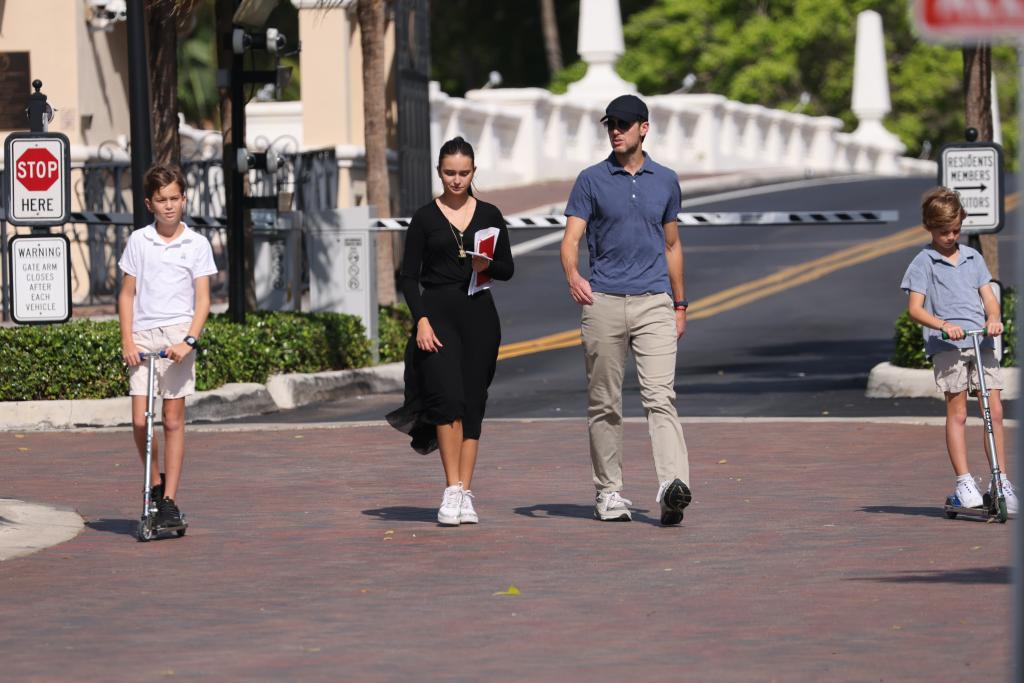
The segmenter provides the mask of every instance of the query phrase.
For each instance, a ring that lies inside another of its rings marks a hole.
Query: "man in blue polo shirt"
[[[674,403],[674,387],[677,341],[684,334],[687,303],[684,295],[683,252],[678,233],[677,213],[681,202],[677,173],[654,162],[641,148],[649,129],[648,109],[642,100],[630,94],[614,98],[602,119],[613,151],[606,159],[580,172],[565,210],[567,225],[560,251],[571,297],[582,306],[582,333],[588,384],[588,428],[596,494],[595,517],[603,521],[630,521],[630,501],[622,497],[622,385],[627,352],[631,349],[636,360],[642,401],[647,416],[659,486],[657,496],[663,525],[678,525],[690,500],[688,454]],[[579,242],[586,233],[591,274],[588,282],[578,271]]]

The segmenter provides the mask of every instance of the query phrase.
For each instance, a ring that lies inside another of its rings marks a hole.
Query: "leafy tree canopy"
[[[811,97],[803,110],[806,114],[839,116],[850,131],[856,126],[851,104],[857,14],[870,8],[881,15],[886,40],[892,109],[884,124],[906,144],[909,155],[933,152],[944,143],[964,139],[963,61],[960,48],[926,44],[914,33],[908,0],[655,0],[630,15],[624,26],[626,50],[616,69],[648,95],[675,91],[688,73],[696,74],[697,82],[691,92],[719,93],[735,100],[783,109],[796,109],[803,92]],[[997,79],[1003,137],[1008,159],[1015,159],[1016,127],[1011,117],[1016,99],[1016,55],[1011,47],[993,49],[993,70]],[[584,66],[577,61],[554,78],[550,87],[563,92],[566,84],[583,76]]]

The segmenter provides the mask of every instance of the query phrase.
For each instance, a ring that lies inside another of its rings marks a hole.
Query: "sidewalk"
[[[186,538],[139,544],[133,537],[141,472],[126,429],[0,435],[0,465],[6,496],[74,508],[87,522],[81,534],[66,543],[3,564],[0,649],[5,681],[100,681],[134,678],[191,681],[569,681],[602,679],[736,681],[1005,679],[1009,668],[1010,541],[1014,526],[945,519],[939,507],[950,481],[940,425],[818,420],[686,420],[695,501],[680,528],[659,527],[646,424],[630,419],[625,428],[626,490],[637,514],[629,525],[594,522],[584,420],[490,421],[485,428],[475,488],[481,525],[442,529],[433,522],[443,483],[437,457],[412,453],[404,436],[381,423],[269,429],[193,426],[181,503],[192,525]],[[981,443],[980,429],[970,426],[970,444]]]

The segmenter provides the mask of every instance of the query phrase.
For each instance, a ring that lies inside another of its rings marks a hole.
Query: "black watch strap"
[[[196,338],[188,334],[183,341],[193,349],[197,348],[198,342]]]
[[[688,302],[685,298],[674,302],[674,308],[678,310],[683,310],[685,311],[688,307]]]

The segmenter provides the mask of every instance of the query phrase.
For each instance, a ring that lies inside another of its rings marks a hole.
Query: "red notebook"
[[[475,242],[473,251],[466,253],[486,256],[488,259],[493,259],[497,240],[501,231],[497,228],[491,227],[478,231],[475,235]],[[492,279],[488,274],[474,272],[471,278],[468,293],[471,295],[488,288]]]

